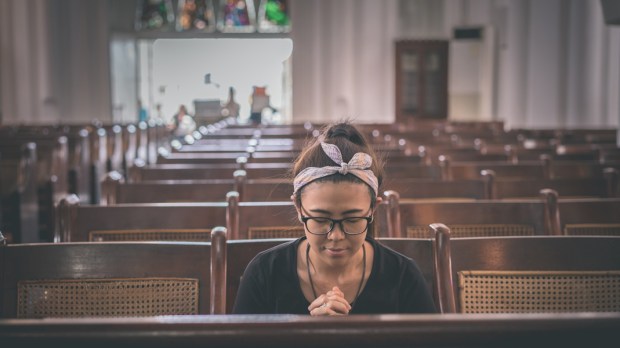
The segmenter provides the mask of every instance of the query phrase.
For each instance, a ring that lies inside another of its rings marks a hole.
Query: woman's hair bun
[[[326,130],[325,135],[326,140],[338,138],[344,138],[357,145],[363,146],[367,145],[365,141],[362,134],[351,124],[347,122],[341,122],[331,126]]]

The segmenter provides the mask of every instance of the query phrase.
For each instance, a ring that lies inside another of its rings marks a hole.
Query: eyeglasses
[[[302,216],[301,219],[309,233],[317,235],[326,235],[333,231],[336,224],[339,224],[341,230],[347,235],[358,235],[363,233],[367,230],[369,225],[373,220],[373,216],[365,217],[350,217],[342,219],[334,219],[322,217],[310,217]]]

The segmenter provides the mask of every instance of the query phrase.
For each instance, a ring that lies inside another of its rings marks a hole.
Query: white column
[[[615,26],[613,27],[609,27],[609,64],[607,92],[607,114],[605,126],[617,128],[620,132],[620,26]],[[620,134],[618,134],[619,146],[620,144]]]
[[[2,119],[3,124],[45,123],[51,121],[57,114],[50,84],[51,71],[49,64],[49,55],[51,47],[49,43],[49,29],[47,13],[49,4],[45,1],[35,0],[5,1],[0,2],[0,60],[0,72]]]
[[[567,73],[566,85],[560,87],[566,89],[567,98],[566,103],[566,127],[579,127],[582,117],[584,117],[585,106],[584,105],[587,88],[585,82],[585,71],[584,66],[587,53],[584,49],[586,42],[586,30],[588,23],[584,15],[586,12],[586,3],[581,0],[570,0],[568,4],[569,9],[568,22],[569,20],[568,32],[569,40],[566,54],[567,56],[567,64],[566,75]]]
[[[562,4],[560,0],[549,0],[545,1],[531,1],[529,10],[530,22],[528,40],[528,53],[527,58],[528,64],[526,72],[528,76],[526,111],[526,126],[536,128],[548,128],[563,127],[564,125],[561,105],[564,100],[563,91],[559,86],[563,79],[564,67],[566,57],[562,54],[564,43],[562,29]]]
[[[498,118],[503,119],[508,128],[526,127],[525,121],[527,94],[527,65],[528,47],[527,43],[529,28],[529,1],[521,1],[503,0],[502,5],[506,7],[506,21],[503,33],[504,37],[500,39],[500,47],[498,72],[499,76],[498,83]]]
[[[584,68],[585,72],[584,84],[586,85],[583,114],[580,118],[577,124],[580,127],[598,127],[602,126],[607,105],[606,96],[608,66],[607,57],[607,30],[604,25],[600,3],[596,1],[596,4],[587,4],[583,15],[586,19],[587,23],[586,30],[587,42],[582,48],[586,53]]]

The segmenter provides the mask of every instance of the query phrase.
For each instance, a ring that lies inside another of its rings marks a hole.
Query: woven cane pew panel
[[[209,242],[211,239],[211,229],[141,229],[139,230],[116,230],[94,231],[89,231],[89,241],[95,241],[99,242],[104,241],[177,241],[200,242]]]
[[[565,312],[620,312],[620,271],[462,271],[458,272],[460,305],[462,313],[542,313]]]
[[[165,315],[189,315],[198,314],[198,302],[199,288],[197,279],[183,278],[145,278],[135,279],[83,279],[20,281],[18,287],[17,318],[73,317],[135,317]]]
[[[600,236],[604,235],[611,236],[620,236],[620,224],[567,224],[565,227],[565,235],[596,235]]]
[[[478,237],[505,236],[531,236],[535,234],[534,227],[529,225],[507,224],[457,224],[447,226],[451,229],[451,238]],[[407,229],[407,238],[432,238],[431,232],[428,226],[409,226]]]
[[[257,239],[292,238],[298,238],[304,236],[304,228],[299,226],[276,226],[272,227],[250,227],[248,230],[248,239]]]

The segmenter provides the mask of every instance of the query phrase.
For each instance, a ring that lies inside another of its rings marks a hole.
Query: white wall
[[[11,124],[85,123],[95,119],[108,122],[111,118],[107,1],[55,0],[25,0],[21,1],[1,0],[0,5],[0,72],[2,123]]]
[[[324,122],[348,117],[358,122],[394,122],[394,40],[397,35],[399,2],[395,0],[376,1],[372,0],[320,0],[312,1],[298,0],[291,3],[291,13],[293,28],[291,35],[294,43],[292,59],[293,117],[295,122],[311,121]]]
[[[497,69],[494,74],[496,89],[492,96],[493,109],[492,118],[505,120],[509,127],[547,128],[554,127],[618,127],[620,119],[618,94],[620,78],[620,27],[611,27],[604,24],[600,2],[587,0],[452,0],[446,2],[445,23],[446,31],[455,25],[489,25],[495,28],[497,39],[496,45]]]
[[[585,127],[618,126],[620,122],[620,27],[605,26],[599,0],[318,0],[291,0],[294,44],[292,62],[293,115],[295,123],[308,120],[322,122],[350,116],[360,122],[392,122],[394,118],[394,40],[409,38],[449,38],[453,26],[474,25],[491,26],[496,33],[496,67],[490,74],[494,88],[489,94],[490,119],[504,119],[509,127]],[[3,123],[89,122],[93,117],[108,122],[112,117],[109,64],[108,1],[52,0],[0,0],[0,102]]]
[[[294,39],[293,66],[293,113],[295,121],[325,121],[351,116],[362,122],[392,122],[394,118],[393,40],[423,38],[450,39],[454,26],[484,26],[495,36],[492,51],[478,55],[494,63],[482,68],[474,83],[478,84],[476,100],[458,104],[463,83],[452,76],[450,114],[453,119],[504,119],[508,127],[548,128],[553,127],[617,127],[620,119],[618,91],[620,80],[620,27],[611,27],[604,24],[600,2],[589,0],[424,0],[372,1],[341,0],[336,2],[324,0],[310,2],[297,0],[293,4]],[[456,49],[450,61],[456,62],[464,58]],[[352,16],[343,18],[343,12]]]

